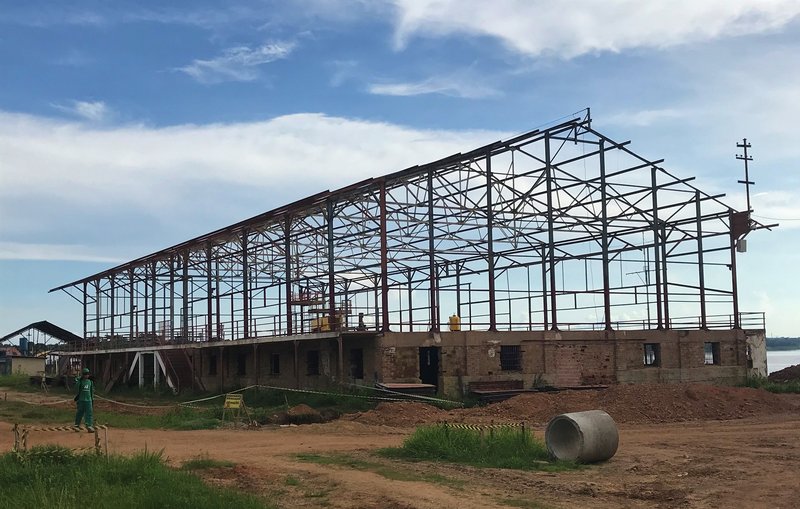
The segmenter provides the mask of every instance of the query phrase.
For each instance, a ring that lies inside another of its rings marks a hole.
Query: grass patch
[[[390,480],[428,482],[458,488],[464,487],[465,481],[453,479],[434,473],[422,474],[410,470],[397,468],[393,466],[389,466],[374,462],[366,461],[342,454],[321,455],[317,454],[302,453],[294,456],[301,461],[310,462],[325,465],[341,466],[358,470],[370,471],[382,476]]]
[[[203,429],[212,429],[219,426],[220,421],[214,417],[214,409],[195,409],[184,407],[177,407],[160,415],[146,415],[122,413],[95,408],[94,416],[97,423],[104,424],[117,428],[164,429],[184,430]],[[25,424],[29,423],[52,424],[70,424],[74,423],[75,409],[62,406],[34,406],[16,401],[0,402],[0,420]]]
[[[301,482],[298,478],[291,476],[287,476],[285,479],[284,484],[288,486],[300,486]]]
[[[19,456],[10,453],[0,456],[0,486],[10,487],[4,491],[1,506],[6,507],[56,507],[70,509],[82,509],[86,507],[123,509],[145,507],[162,507],[200,509],[224,507],[259,508],[275,508],[260,498],[225,489],[207,486],[197,477],[189,473],[170,469],[165,463],[161,453],[143,452],[130,457],[112,456],[108,458],[91,455],[76,455],[64,448],[51,447],[35,447]]]
[[[235,463],[228,461],[212,459],[207,453],[182,463],[182,470],[203,470],[215,468],[229,468],[235,466]]]
[[[18,374],[8,374],[0,376],[0,387],[10,389],[21,392],[42,392],[40,382],[34,383],[30,383],[30,375]],[[53,390],[57,390],[54,387]]]
[[[328,409],[334,410],[339,413],[350,413],[364,411],[374,408],[378,402],[367,399],[361,396],[375,396],[375,392],[355,387],[344,390],[337,388],[330,389],[330,394],[311,394],[296,392],[256,388],[244,392],[244,402],[251,408],[263,408],[269,411],[280,411],[303,403],[320,411]]]
[[[773,382],[764,377],[749,377],[743,385],[743,386],[752,388],[761,389],[774,393],[800,393],[800,380],[797,380],[785,382]]]
[[[383,449],[378,452],[385,457],[410,460],[420,460],[459,463],[485,468],[504,468],[526,470],[560,471],[578,468],[577,464],[571,462],[551,461],[547,450],[543,442],[537,439],[528,431],[523,432],[519,429],[499,428],[490,433],[487,429],[483,436],[476,430],[462,429],[439,425],[420,427],[409,437],[405,440],[402,447]]]

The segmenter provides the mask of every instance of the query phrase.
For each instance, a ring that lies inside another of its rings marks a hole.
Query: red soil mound
[[[448,412],[428,404],[411,401],[407,402],[380,402],[375,409],[365,412],[347,415],[342,418],[355,421],[365,424],[395,426],[402,427],[447,420]]]
[[[406,426],[443,421],[480,423],[497,422],[508,422],[545,423],[554,416],[562,413],[598,409],[606,410],[618,423],[655,423],[693,420],[734,419],[758,415],[778,414],[796,411],[797,407],[785,398],[759,389],[717,386],[698,384],[660,384],[656,385],[620,385],[601,390],[565,391],[549,393],[535,393],[523,394],[505,401],[483,407],[445,411],[423,403],[410,402],[392,403],[381,403],[375,410],[350,416],[350,419],[367,424],[383,424],[393,426]]]
[[[769,375],[768,379],[773,382],[784,382],[791,381],[800,380],[800,364],[796,365],[790,366],[783,369],[775,372]]]
[[[463,410],[464,417],[488,418],[544,423],[556,414],[595,409],[606,410],[617,422],[638,423],[653,423],[705,419],[732,419],[758,415],[785,413],[793,408],[782,398],[769,392],[756,389],[695,384],[663,385],[620,385],[597,391],[567,391],[556,393],[540,393],[524,394],[488,407]]]

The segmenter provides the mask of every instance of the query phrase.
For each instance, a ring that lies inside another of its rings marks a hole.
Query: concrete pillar
[[[293,359],[294,365],[294,372],[296,381],[295,382],[296,388],[300,389],[300,379],[298,351],[299,349],[299,343],[296,339],[294,342],[293,340],[294,348],[294,355]]]
[[[344,367],[343,352],[343,339],[340,334],[337,339],[338,347],[338,371],[339,383],[344,385],[345,379]]]
[[[144,360],[141,353],[137,353],[136,358],[137,365],[138,369],[138,384],[140,388],[144,387]]]
[[[224,353],[224,348],[220,345],[218,352],[217,370],[218,378],[218,389],[220,393],[223,389],[224,385],[224,363],[223,359]]]
[[[258,354],[258,344],[253,343],[253,354],[254,372],[254,376],[255,384],[259,384],[260,364]]]

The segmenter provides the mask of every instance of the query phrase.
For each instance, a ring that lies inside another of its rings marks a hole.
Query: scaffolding
[[[739,212],[719,201],[724,195],[709,195],[692,185],[693,177],[679,178],[662,167],[663,160],[649,160],[634,153],[627,142],[616,142],[593,129],[588,111],[567,121],[426,164],[315,195],[60,287],[83,305],[83,349],[99,344],[126,346],[298,335],[315,332],[366,330],[377,332],[439,331],[451,313],[459,316],[462,330],[556,330],[603,329],[740,328],[752,316],[739,312],[736,273],[736,246],[750,231],[769,227],[752,220],[749,211]]]

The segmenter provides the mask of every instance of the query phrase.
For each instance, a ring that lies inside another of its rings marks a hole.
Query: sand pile
[[[722,420],[783,413],[796,411],[795,405],[778,395],[759,389],[692,384],[659,384],[655,385],[620,385],[601,390],[570,391],[522,394],[508,400],[483,407],[445,411],[426,404],[413,402],[381,403],[375,410],[347,417],[365,424],[383,424],[398,427],[445,421],[477,423],[500,422],[524,422],[532,424],[546,423],[552,417],[561,413],[598,409],[606,410],[618,423],[654,423],[717,419]]]

